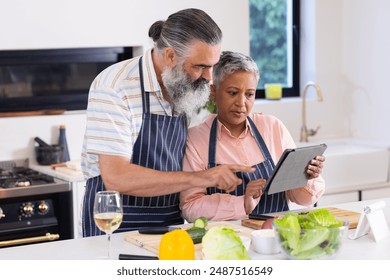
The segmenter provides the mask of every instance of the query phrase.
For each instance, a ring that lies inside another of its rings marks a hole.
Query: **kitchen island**
[[[95,260],[107,258],[108,243],[107,242],[107,236],[99,236],[60,241],[0,249],[0,259],[5,260]],[[379,242],[376,242],[371,232],[355,240],[352,240],[347,237],[339,253],[337,254],[336,259],[343,260],[390,260],[390,235]],[[134,245],[125,240],[126,233],[114,233],[111,238],[113,254],[117,259],[119,254],[154,255],[154,254],[144,249]],[[357,212],[361,212],[365,206],[369,205],[377,201],[384,201],[386,205],[384,212],[388,227],[390,224],[390,197],[385,199],[347,203],[328,206]],[[267,260],[278,260],[287,259],[281,253],[273,255],[262,255],[255,253],[251,247],[248,253],[252,259]],[[353,230],[350,230],[348,234],[352,234]]]

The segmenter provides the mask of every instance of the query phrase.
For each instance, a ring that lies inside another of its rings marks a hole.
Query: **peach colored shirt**
[[[207,195],[205,188],[194,188],[181,192],[180,199],[180,205],[184,217],[189,223],[198,217],[204,216],[211,220],[230,220],[243,219],[247,218],[244,207],[244,196],[236,196],[228,194],[219,194]],[[252,166],[264,161],[264,158],[259,147],[256,142],[248,122],[245,130],[238,138],[233,136],[225,126],[218,122],[216,157],[217,164],[231,164],[235,163],[239,164]],[[268,149],[275,164],[276,165],[284,150],[288,148],[295,148],[296,145],[289,132],[282,122],[273,116],[253,112],[250,116],[254,122],[262,137]],[[207,169],[208,161],[208,152],[210,131],[212,122],[217,115],[212,114],[201,124],[189,129],[188,133],[186,153],[184,157],[183,166],[184,171],[198,171]],[[302,205],[312,205],[321,197],[325,190],[325,184],[324,180],[321,176],[315,179],[309,180],[307,186],[292,190],[286,192],[287,199],[292,202]]]

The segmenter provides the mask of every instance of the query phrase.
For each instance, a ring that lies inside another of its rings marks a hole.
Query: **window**
[[[250,0],[250,54],[259,66],[261,78],[255,98],[265,98],[264,85],[268,83],[280,83],[283,87],[283,97],[299,96],[299,16],[300,0]]]

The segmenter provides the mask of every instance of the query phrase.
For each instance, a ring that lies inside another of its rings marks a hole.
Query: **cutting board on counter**
[[[147,250],[157,255],[158,255],[158,251],[161,238],[162,238],[162,234],[141,234],[137,231],[132,231],[125,235],[125,240],[132,244]],[[229,222],[212,222],[210,221],[207,226],[207,229],[217,226],[222,226],[234,229],[236,231],[237,235],[241,235],[245,236],[250,237],[250,234],[253,229],[233,223]],[[195,255],[196,259],[201,259],[201,244],[195,244]],[[192,226],[188,224],[179,227],[186,229]]]
[[[329,207],[325,209],[327,209],[334,215],[338,218],[346,220],[350,221],[349,222],[349,229],[355,229],[357,226],[359,221],[360,215],[360,213],[332,207]],[[261,220],[248,219],[244,219],[246,220],[242,220],[242,225],[253,229],[261,229],[261,225],[265,222]],[[268,214],[266,215],[270,215],[272,214]]]

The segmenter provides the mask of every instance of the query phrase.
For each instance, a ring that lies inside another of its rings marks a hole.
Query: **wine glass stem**
[[[111,234],[108,234],[108,259],[111,259]]]

